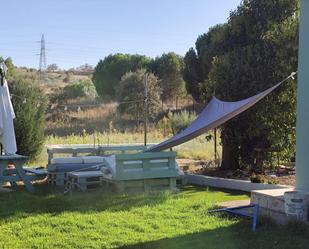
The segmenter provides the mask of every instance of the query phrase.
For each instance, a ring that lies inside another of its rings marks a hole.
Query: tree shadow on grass
[[[28,193],[22,186],[15,187],[13,192],[2,194],[0,194],[0,220],[7,219],[19,213],[30,214],[39,214],[44,213],[57,214],[66,211],[75,212],[97,212],[107,210],[116,212],[119,211],[128,211],[136,207],[151,206],[157,205],[163,203],[172,194],[166,193],[160,193],[146,194],[142,193],[130,194],[119,194],[103,188],[84,193],[78,192],[74,192],[71,196],[70,194],[66,195],[63,194],[63,188],[54,188],[48,185],[42,185],[40,186],[35,186],[35,194]]]
[[[224,192],[227,196],[246,196],[249,198],[250,198],[250,194],[249,192],[239,191],[227,189],[217,188],[205,186],[196,186],[188,185],[181,188],[182,193],[186,194],[187,195],[194,195],[202,191],[206,191],[210,193],[220,192]]]
[[[304,234],[298,234],[286,227],[279,227],[275,225],[264,224],[260,224],[256,232],[251,232],[251,222],[242,219],[241,221],[226,227],[222,227],[212,230],[205,231],[197,233],[190,233],[172,238],[168,238],[125,246],[118,247],[118,249],[183,249],[249,249],[294,249],[302,249],[309,248],[308,241],[308,232]]]
[[[85,193],[75,192],[71,195],[63,195],[63,188],[53,188],[52,186],[45,184],[38,185],[35,185],[35,194],[28,193],[22,186],[16,187],[13,192],[2,194],[0,194],[0,220],[5,220],[18,215],[22,217],[31,214],[52,214],[56,215],[65,211],[85,213],[93,212],[108,211],[116,212],[121,211],[129,211],[132,209],[159,205],[172,198],[176,198],[185,196],[189,198],[193,195],[198,195],[207,191],[205,194],[215,192],[222,193],[222,190],[216,189],[211,189],[189,186],[183,187],[179,193],[174,194],[169,192],[157,193],[146,193],[126,194],[116,193],[108,189],[103,188],[90,191]],[[236,196],[239,195],[239,192],[228,191],[224,194]]]

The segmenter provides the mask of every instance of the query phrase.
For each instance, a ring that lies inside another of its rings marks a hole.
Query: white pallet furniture
[[[74,190],[80,190],[84,192],[88,190],[89,189],[96,187],[101,186],[102,182],[103,174],[101,171],[81,171],[77,172],[71,172],[67,174],[67,180],[65,190],[66,193],[69,192],[71,193]]]

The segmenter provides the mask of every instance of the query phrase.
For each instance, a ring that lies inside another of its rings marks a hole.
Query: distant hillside
[[[49,71],[45,72],[45,76],[42,81],[42,85],[45,90],[46,94],[50,95],[51,94],[55,94],[59,91],[63,89],[66,85],[76,82],[80,80],[91,79],[92,73],[93,72],[82,72],[70,70],[66,71],[67,70],[58,70],[60,71],[50,72]],[[22,75],[26,73],[29,77],[29,74],[38,75],[38,70],[29,68],[16,68],[16,74]]]

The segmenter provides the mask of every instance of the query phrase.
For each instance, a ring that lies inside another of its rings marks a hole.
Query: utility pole
[[[146,71],[145,75],[144,84],[144,146],[147,146],[147,129],[148,113],[148,86],[147,81],[148,77],[148,73]]]
[[[43,33],[41,38],[40,45],[41,43],[40,53],[39,70],[39,79],[41,83],[44,78],[45,78],[46,62],[45,45],[45,40],[44,35]]]

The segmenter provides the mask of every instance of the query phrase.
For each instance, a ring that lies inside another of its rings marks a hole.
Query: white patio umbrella
[[[7,69],[4,63],[1,63],[0,66],[1,77],[0,82],[0,143],[2,144],[4,152],[7,155],[11,155],[16,153],[17,151],[16,141],[14,127],[13,120],[15,116],[14,110],[12,105],[8,86],[5,76],[7,71]]]

